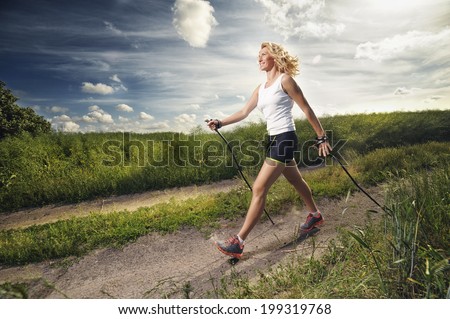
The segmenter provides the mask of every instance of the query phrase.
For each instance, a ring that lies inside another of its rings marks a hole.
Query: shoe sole
[[[309,228],[301,228],[300,226],[300,230],[303,231],[309,231],[313,229],[315,227],[322,225],[324,223],[324,219],[323,219],[319,221],[314,224]]]
[[[215,242],[214,244],[220,252],[228,256],[239,259],[242,257],[243,253],[237,254],[239,253],[234,253],[228,252],[224,250]]]

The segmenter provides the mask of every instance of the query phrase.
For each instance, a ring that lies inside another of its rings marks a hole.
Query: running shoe
[[[222,253],[235,258],[241,258],[243,254],[244,244],[240,244],[240,242],[236,234],[235,236],[231,237],[227,240],[223,242],[215,242],[216,247],[222,252]]]
[[[324,221],[324,220],[320,212],[319,212],[318,216],[314,217],[312,213],[309,213],[305,222],[300,227],[301,230],[304,231],[308,231],[312,229],[314,227],[321,225]]]

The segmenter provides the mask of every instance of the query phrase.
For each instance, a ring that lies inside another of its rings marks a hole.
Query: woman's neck
[[[271,82],[273,81],[281,75],[281,72],[275,67],[270,70],[266,72],[267,82]]]
[[[272,85],[277,78],[281,75],[281,72],[279,71],[275,68],[271,69],[273,70],[266,71],[266,75],[267,79],[265,84],[265,88],[266,88]]]

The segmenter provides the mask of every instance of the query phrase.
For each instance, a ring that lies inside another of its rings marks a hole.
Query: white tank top
[[[293,105],[294,103],[290,96],[284,92],[281,83],[282,78],[285,74],[281,74],[270,87],[265,88],[265,81],[260,86],[258,94],[258,101],[257,106],[262,112],[267,122],[267,130],[271,136],[286,132],[295,130],[295,126],[292,111]]]

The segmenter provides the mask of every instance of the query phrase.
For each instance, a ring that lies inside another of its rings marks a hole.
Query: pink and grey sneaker
[[[305,222],[300,227],[301,230],[304,231],[308,231],[317,226],[321,225],[324,221],[324,220],[320,212],[319,212],[318,216],[313,216],[313,213],[309,213]]]
[[[241,258],[243,254],[244,244],[241,244],[237,235],[231,237],[227,240],[223,242],[215,242],[216,247],[224,254],[235,258]]]

